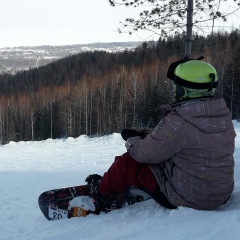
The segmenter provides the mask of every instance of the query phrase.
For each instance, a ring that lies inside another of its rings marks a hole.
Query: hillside
[[[110,43],[101,43],[81,44],[73,45],[51,46],[37,46],[33,47],[23,46],[7,48],[0,48],[0,74],[6,72],[4,73],[9,73],[13,74],[19,71],[42,66],[54,61],[65,57],[70,55],[77,54],[82,52],[91,51],[105,51],[112,52],[123,51],[126,49],[131,49],[139,46],[142,42],[114,42]]]
[[[136,127],[155,127],[162,115],[155,111],[161,105],[174,101],[172,89],[173,82],[167,79],[167,71],[170,63],[183,57],[185,37],[180,35],[165,39],[160,39],[156,42],[146,42],[134,49],[130,48],[123,51],[87,51],[65,57],[43,66],[17,72],[15,75],[5,74],[0,74],[0,142],[38,140],[50,138],[71,137],[77,137],[82,134],[100,136],[119,131],[123,128]],[[217,33],[213,36],[196,36],[193,43],[193,58],[197,58],[203,55],[205,60],[214,66],[218,72],[219,82],[216,97],[223,97],[232,112],[233,119],[240,119],[239,103],[240,99],[239,93],[240,89],[239,81],[240,71],[239,67],[240,61],[240,32],[234,31],[230,33]]]

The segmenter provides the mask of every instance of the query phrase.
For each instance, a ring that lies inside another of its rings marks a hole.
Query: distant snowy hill
[[[111,212],[107,214],[103,213],[97,216],[91,214],[85,218],[75,218],[59,221],[49,221],[44,218],[38,207],[37,198],[42,192],[52,189],[83,184],[86,177],[91,173],[103,174],[111,165],[116,155],[122,155],[125,151],[124,142],[118,132],[107,136],[92,138],[83,135],[75,139],[71,138],[54,140],[50,139],[37,142],[11,142],[0,147],[0,211],[0,240],[79,240],[83,239],[90,240],[179,240],[240,240],[240,123],[234,121],[235,129],[237,133],[235,155],[235,189],[230,199],[225,205],[214,211],[199,211],[182,207],[176,210],[166,210],[152,199]]]
[[[0,48],[0,74],[4,72],[13,74],[21,70],[28,70],[29,68],[33,68],[45,65],[55,60],[71,55],[86,51],[95,51],[95,50],[112,52],[123,51],[126,49],[131,49],[141,45],[141,42],[113,42],[111,43],[102,43],[80,44],[74,45],[52,46],[48,46],[22,47]]]

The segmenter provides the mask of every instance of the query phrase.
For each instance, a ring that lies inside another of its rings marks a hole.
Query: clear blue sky
[[[153,40],[149,32],[134,34],[132,37],[127,34],[118,34],[116,30],[120,25],[119,21],[123,21],[128,17],[134,17],[138,16],[138,9],[122,7],[110,7],[108,0],[0,0],[0,47],[19,46],[54,45],[74,44],[100,42],[132,41]]]

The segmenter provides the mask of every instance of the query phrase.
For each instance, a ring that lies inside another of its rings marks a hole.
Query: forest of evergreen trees
[[[131,127],[154,127],[160,118],[154,110],[159,106],[173,101],[172,84],[166,77],[167,70],[170,63],[183,57],[185,36],[174,36],[167,39],[160,39],[156,42],[144,43],[134,50],[127,50],[123,52],[113,53],[99,51],[82,53],[70,56],[41,67],[19,72],[14,75],[4,74],[0,75],[0,143],[3,144],[12,141],[40,140],[49,138],[76,137],[83,134],[90,135],[102,135],[114,132],[120,132],[122,128]],[[240,119],[239,103],[240,99],[240,32],[236,30],[230,33],[220,32],[208,37],[196,36],[193,42],[193,57],[196,58],[203,55],[206,61],[212,64],[217,69],[219,76],[219,86],[215,97],[223,97],[226,101],[233,114],[233,119]]]

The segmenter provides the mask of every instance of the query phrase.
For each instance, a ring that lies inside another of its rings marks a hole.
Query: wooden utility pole
[[[185,57],[187,58],[191,58],[192,54],[192,35],[193,19],[193,0],[188,0],[187,17],[186,32],[185,49]]]

